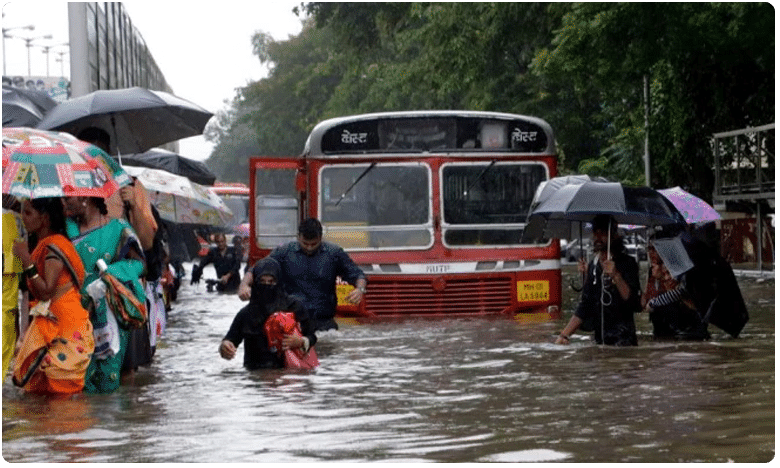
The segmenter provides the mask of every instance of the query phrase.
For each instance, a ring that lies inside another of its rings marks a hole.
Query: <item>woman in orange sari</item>
[[[85,275],[83,264],[73,246],[65,235],[65,219],[64,210],[61,198],[43,198],[23,201],[21,216],[30,238],[30,245],[25,241],[17,241],[13,249],[22,262],[31,297],[30,312],[31,320],[17,354],[13,377],[14,383],[23,387],[28,392],[46,394],[68,394],[80,392],[84,386],[84,377],[94,349],[93,329],[87,312],[81,304],[80,287]]]

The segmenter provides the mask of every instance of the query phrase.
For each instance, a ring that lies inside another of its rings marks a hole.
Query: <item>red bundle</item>
[[[306,352],[299,348],[295,349],[282,350],[282,341],[285,335],[289,335],[302,336],[300,326],[295,318],[294,313],[290,312],[276,312],[267,319],[265,325],[265,330],[268,340],[269,348],[284,356],[285,367],[289,368],[312,369],[318,366],[319,362],[313,346]]]

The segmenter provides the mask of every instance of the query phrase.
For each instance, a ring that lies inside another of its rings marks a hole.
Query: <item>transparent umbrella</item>
[[[151,203],[155,205],[162,219],[177,223],[198,224],[225,227],[233,225],[233,214],[220,197],[209,188],[193,182],[187,178],[156,169],[123,166],[125,170],[131,175],[139,180],[147,191]]]

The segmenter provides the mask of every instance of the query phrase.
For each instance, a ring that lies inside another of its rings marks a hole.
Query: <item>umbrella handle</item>
[[[586,271],[582,271],[580,275],[581,283],[580,281],[580,286],[575,285],[574,278],[570,279],[570,287],[576,292],[580,292],[583,290],[586,278]],[[579,223],[579,231],[580,253],[580,260],[585,258],[584,252],[583,235],[583,223],[581,220]]]

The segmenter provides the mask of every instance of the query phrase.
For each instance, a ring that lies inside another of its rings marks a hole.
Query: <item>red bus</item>
[[[412,316],[445,317],[504,314],[559,318],[561,302],[561,270],[559,241],[529,245],[521,243],[525,221],[538,184],[557,175],[557,157],[552,129],[548,123],[535,117],[501,113],[469,111],[413,111],[357,115],[321,121],[312,131],[299,157],[253,157],[250,161],[250,263],[268,254],[276,245],[296,239],[297,225],[303,218],[316,217],[323,223],[323,239],[341,245],[366,274],[368,283],[365,299],[358,307],[339,301],[339,316],[401,317]],[[341,298],[352,286],[339,286]]]
[[[238,183],[232,183],[216,182],[214,186],[210,187],[225,203],[233,212],[235,224],[242,224],[248,222],[249,202],[250,189],[246,184]]]

